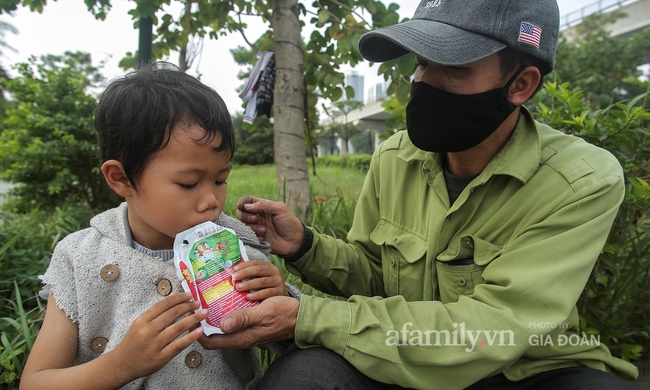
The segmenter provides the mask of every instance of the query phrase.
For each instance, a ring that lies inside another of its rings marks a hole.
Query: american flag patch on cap
[[[521,22],[520,33],[518,41],[530,44],[538,48],[539,48],[541,36],[542,29],[534,24],[527,22]]]

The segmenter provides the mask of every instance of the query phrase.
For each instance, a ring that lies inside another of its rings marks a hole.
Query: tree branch
[[[262,11],[262,15],[270,22],[272,27],[273,27],[273,22],[271,17],[271,13],[270,13],[268,8],[265,3],[264,0],[257,0],[256,3],[261,10]]]
[[[258,54],[259,51],[255,45],[250,43],[245,34],[243,29],[240,27],[239,28],[238,26],[237,31],[239,31],[242,36],[244,40],[250,47],[252,51],[256,54]],[[242,23],[241,18],[241,13],[237,13],[239,24],[241,26]]]
[[[350,13],[355,15],[360,18],[363,22],[369,26],[371,25],[365,20],[363,16],[353,9],[353,8],[339,2],[340,1],[334,0],[328,0],[344,9],[348,10]],[[320,8],[324,8],[322,4],[321,4],[320,1],[316,2],[320,5]],[[342,20],[338,19],[338,21],[340,24]],[[334,15],[329,14],[332,16]]]

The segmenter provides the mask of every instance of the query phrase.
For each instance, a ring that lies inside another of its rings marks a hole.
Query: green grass
[[[317,167],[317,176],[314,176],[310,167],[310,183],[312,190],[312,211],[305,224],[315,229],[319,232],[345,240],[352,221],[356,204],[366,173],[357,169],[332,166]],[[261,165],[256,166],[234,166],[229,178],[228,194],[224,211],[228,215],[235,216],[237,199],[249,195],[278,201],[278,191],[276,181],[276,170],[274,165]],[[320,295],[321,293],[302,283],[298,278],[287,271],[283,264],[283,260],[272,255],[270,260],[280,268],[286,281],[301,289],[303,293]]]
[[[317,176],[313,176],[310,169],[310,182],[313,194],[316,197],[321,196],[321,200],[323,195],[330,197],[339,197],[339,192],[347,199],[356,201],[361,190],[366,173],[360,170],[347,168],[335,167],[317,167]]]
[[[278,189],[275,181],[276,171],[275,166],[271,165],[259,165],[255,166],[245,165],[235,165],[228,178],[228,193],[223,212],[234,217],[236,208],[235,207],[237,200],[241,197],[248,195],[275,200],[278,198]]]
[[[365,177],[365,172],[352,168],[344,168],[333,166],[317,167],[317,176],[314,177],[310,167],[310,183],[312,190],[312,211],[305,224],[321,232],[344,240],[351,225],[357,200]],[[237,199],[249,195],[278,201],[278,191],[276,181],[276,170],[274,165],[244,166],[234,166],[229,178],[228,194],[224,208],[224,212],[228,215],[235,216]],[[271,260],[281,271],[285,280],[297,287],[305,294],[327,296],[300,282],[300,279],[288,272],[284,266],[283,260],[272,255]]]
[[[366,173],[357,169],[332,166],[317,167],[317,176],[314,176],[310,167],[310,183],[312,190],[312,211],[305,224],[315,229],[319,232],[345,240],[352,221],[356,204]],[[278,200],[278,191],[276,181],[276,170],[274,165],[263,165],[259,166],[234,166],[229,178],[228,194],[224,211],[228,215],[234,216],[236,211],[236,203],[239,198],[248,195],[274,200]],[[299,278],[289,273],[283,265],[283,260],[271,255],[271,261],[279,267],[286,281],[301,289],[303,293],[308,294],[325,295],[300,282]]]
[[[263,165],[253,166],[243,165],[241,166],[234,166],[228,180],[228,194],[224,210],[229,215],[234,216],[236,210],[235,205],[239,198],[248,195],[274,200],[278,200],[278,189],[276,179],[276,169],[274,165]],[[347,168],[333,167],[317,167],[317,176],[313,176],[311,165],[309,169],[312,198],[319,203],[332,199],[337,199],[342,196],[349,201],[357,201],[366,173],[360,170]]]

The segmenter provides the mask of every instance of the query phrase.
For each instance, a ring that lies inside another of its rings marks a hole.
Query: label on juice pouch
[[[221,319],[226,313],[240,308],[256,306],[260,301],[250,301],[246,299],[246,293],[235,290],[235,281],[232,277],[232,267],[240,262],[248,260],[244,245],[233,230],[222,227],[212,222],[206,222],[177,234],[174,243],[174,260],[177,276],[180,280],[184,290],[192,293],[194,300],[199,301],[200,307],[196,310],[208,309],[208,316],[201,324],[205,334],[209,335],[217,333],[224,334],[219,327]]]

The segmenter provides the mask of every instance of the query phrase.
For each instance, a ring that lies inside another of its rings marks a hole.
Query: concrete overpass
[[[351,111],[345,116],[342,115],[325,122],[326,124],[330,122],[340,124],[351,123],[358,126],[363,130],[372,130],[374,134],[374,146],[373,150],[376,149],[380,142],[379,135],[386,131],[386,127],[384,123],[391,115],[385,112],[382,106],[384,99],[380,99],[369,103],[362,107]],[[338,138],[337,143],[338,150],[347,152],[348,148],[343,143],[343,138]],[[326,154],[323,144],[319,143],[317,150],[319,156]]]
[[[565,15],[561,16],[561,29],[563,33],[570,37],[574,28],[588,16],[595,13],[602,13],[616,11],[622,11],[626,15],[607,28],[613,36],[626,37],[639,32],[650,26],[650,0],[598,0],[593,3]],[[375,148],[380,144],[379,135],[386,131],[385,120],[391,116],[383,111],[382,100],[369,103],[363,107],[349,112],[345,117],[341,116],[333,119],[334,123],[352,123],[359,126],[364,130],[371,130],[375,132]],[[342,146],[343,142],[340,138],[337,143],[338,149],[347,151],[347,147]],[[319,155],[324,154],[324,150],[318,148]]]
[[[567,36],[571,36],[572,31],[575,27],[578,24],[588,16],[592,14],[619,11],[627,15],[606,28],[614,36],[627,37],[643,30],[650,25],[650,0],[600,0],[561,17],[561,29]]]

